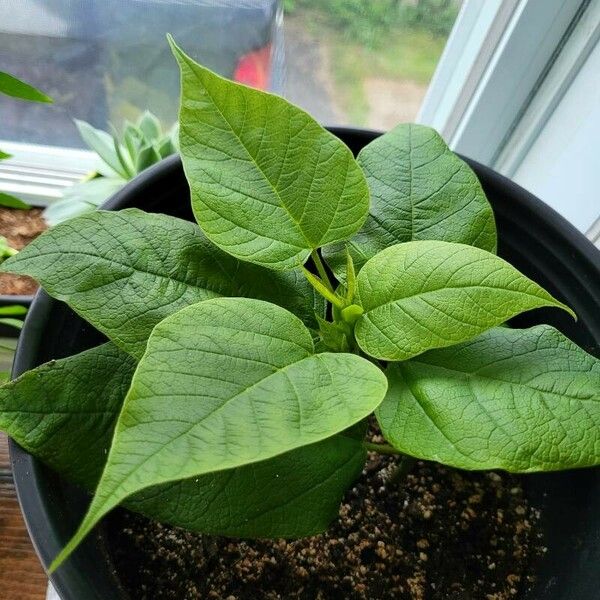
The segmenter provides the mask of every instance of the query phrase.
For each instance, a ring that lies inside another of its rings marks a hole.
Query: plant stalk
[[[364,442],[364,445],[367,450],[376,452],[380,454],[389,455],[403,455],[403,453],[397,450],[388,444],[381,444],[370,442]]]
[[[416,465],[417,459],[407,455],[402,455],[400,458],[398,463],[392,472],[387,482],[388,485],[393,486],[397,485],[403,482]]]
[[[335,292],[324,265],[316,249],[311,250],[311,256],[315,265],[319,275],[323,282],[331,293],[335,294]]]

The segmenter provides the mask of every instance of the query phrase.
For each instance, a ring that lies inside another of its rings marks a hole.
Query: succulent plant
[[[145,111],[135,124],[126,120],[121,135],[111,126],[111,133],[95,128],[85,121],[75,120],[76,125],[83,140],[89,148],[95,152],[101,160],[98,170],[90,173],[80,182],[66,189],[61,200],[48,207],[44,212],[44,216],[49,225],[54,225],[68,219],[94,210],[115,193],[128,181],[145,169],[177,151],[177,131],[175,126],[168,132],[163,132],[158,118],[149,111]]]

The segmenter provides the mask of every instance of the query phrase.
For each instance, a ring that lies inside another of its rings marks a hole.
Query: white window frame
[[[551,66],[537,89],[535,94],[521,115],[494,161],[494,168],[510,177],[516,172],[517,168],[567,91],[592,51],[600,41],[600,0],[593,0],[588,3],[584,14],[585,19],[580,19],[573,27],[559,54]]]
[[[433,79],[418,117],[418,121],[431,125],[440,131],[453,149],[487,164],[510,178],[514,175],[593,49],[600,43],[600,0],[466,0]],[[586,232],[589,238],[600,247],[600,217]]]
[[[8,141],[0,141],[0,149],[12,155],[9,159],[0,161],[0,190],[14,195],[28,203],[37,206],[45,206],[62,197],[63,189],[79,181],[89,172],[94,170],[98,167],[99,159],[95,153],[78,149],[19,143]]]
[[[486,164],[493,165],[520,115],[526,108],[573,25],[584,12],[590,0],[466,0],[464,4],[417,119],[436,128],[456,151],[475,157]]]

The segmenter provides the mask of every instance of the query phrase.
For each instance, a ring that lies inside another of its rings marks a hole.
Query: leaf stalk
[[[331,293],[335,295],[335,292],[324,265],[316,249],[311,250],[311,257],[316,267],[318,273],[321,279]]]
[[[397,450],[392,446],[388,444],[382,444],[364,441],[364,445],[367,450],[376,452],[380,454],[389,455],[400,455],[405,456],[403,453]]]

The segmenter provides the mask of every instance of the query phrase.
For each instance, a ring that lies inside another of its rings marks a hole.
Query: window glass
[[[42,89],[56,100],[52,107],[16,102],[0,97],[1,138],[14,141],[72,147],[84,147],[72,119],[81,119],[105,130],[110,122],[119,128],[125,119],[134,120],[146,109],[153,111],[167,127],[176,120],[179,88],[177,69],[164,36],[168,31],[191,56],[224,75],[249,84],[282,93],[326,123],[388,128],[398,122],[414,119],[460,6],[459,0],[231,0],[0,0],[0,70],[8,71]]]
[[[286,0],[285,43],[287,68],[286,95],[293,101],[306,108],[322,122],[384,129],[388,129],[400,122],[414,121],[461,5],[459,0],[308,0]]]
[[[188,54],[221,74],[258,87],[276,89],[281,87],[282,59],[278,57],[281,44],[277,31],[281,21],[278,17],[279,3],[273,0],[0,0],[0,70],[7,71],[37,86],[55,99],[52,109],[0,98],[1,137],[15,141],[68,146],[83,146],[72,120],[77,117],[105,130],[109,121],[119,127],[124,119],[133,120],[146,109],[151,109],[167,126],[176,120],[179,89],[179,74],[165,37],[169,31]]]

